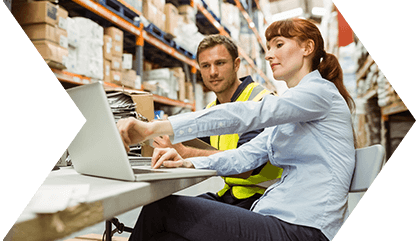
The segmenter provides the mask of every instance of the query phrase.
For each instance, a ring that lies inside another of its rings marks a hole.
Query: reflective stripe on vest
[[[216,194],[221,197],[230,189],[233,196],[239,199],[245,199],[250,197],[257,193],[264,194],[265,188],[256,185],[263,182],[280,178],[282,173],[283,169],[272,165],[268,162],[260,172],[260,173],[251,176],[246,179],[231,177],[223,177],[225,184],[224,188]],[[257,83],[254,82],[249,84],[235,101],[260,101],[266,94],[270,94],[271,92],[261,86]],[[226,134],[228,135],[212,136],[210,138],[210,144],[220,150],[228,150],[237,148],[239,138],[239,134]],[[205,107],[209,108],[216,105],[216,100]]]
[[[261,86],[257,83],[253,82],[248,85],[239,96],[235,101],[259,101],[264,95],[272,93]],[[238,134],[226,134],[228,135],[214,136],[210,136],[210,144],[219,150],[228,150],[237,148],[239,138]],[[205,107],[209,108],[217,104],[215,100]]]

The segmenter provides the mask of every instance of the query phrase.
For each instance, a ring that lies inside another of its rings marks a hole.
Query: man
[[[199,65],[202,78],[205,86],[216,94],[217,99],[208,105],[206,108],[225,103],[237,101],[259,101],[262,97],[270,92],[252,80],[250,76],[238,79],[237,74],[241,61],[238,55],[238,48],[231,40],[224,36],[218,35],[210,35],[202,40],[198,47],[196,59]],[[229,177],[223,177],[225,184],[224,188],[215,194],[211,193],[207,193],[200,196],[201,197],[216,200],[249,209],[255,200],[256,200],[265,192],[265,187],[258,185],[264,182],[273,180],[281,177],[282,169],[268,163],[252,171]],[[153,146],[161,148],[172,147],[184,158],[211,155],[224,150],[234,149],[256,137],[262,130],[258,130],[240,134],[233,134],[207,137],[202,139],[219,150],[203,150],[184,146],[182,143],[172,145],[167,136],[154,138]]]

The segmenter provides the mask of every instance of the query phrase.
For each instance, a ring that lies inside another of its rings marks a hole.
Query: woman
[[[336,57],[325,52],[323,48],[323,40],[318,28],[308,20],[294,19],[272,23],[266,31],[268,49],[266,56],[272,69],[274,78],[286,82],[289,89],[280,96],[267,96],[260,102],[251,102],[224,104],[207,110],[170,117],[167,121],[146,123],[131,119],[122,120],[117,124],[126,146],[163,134],[173,135],[175,142],[216,134],[235,133],[261,128],[267,128],[259,136],[237,149],[220,153],[207,157],[192,158],[183,160],[173,149],[155,149],[152,164],[155,169],[161,166],[173,167],[180,166],[213,169],[220,175],[225,176],[252,170],[268,161],[284,170],[280,181],[269,187],[261,198],[254,203],[250,211],[194,197],[171,196],[144,207],[129,240],[331,240],[342,225],[347,212],[347,197],[355,160],[354,140],[350,112],[354,104],[342,81],[342,71]]]

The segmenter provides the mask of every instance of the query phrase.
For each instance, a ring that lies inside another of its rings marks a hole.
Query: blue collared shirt
[[[345,101],[333,83],[322,78],[318,71],[313,71],[304,77],[297,86],[289,89],[280,96],[265,96],[261,102],[248,102],[224,104],[202,111],[188,113],[178,116],[173,116],[169,118],[174,131],[174,142],[180,142],[202,136],[235,133],[240,133],[259,128],[266,128],[262,133],[249,142],[236,149],[218,153],[207,157],[198,157],[189,159],[196,168],[212,169],[217,170],[219,175],[224,176],[240,173],[254,169],[269,160],[272,164],[284,168],[281,180],[269,187],[261,198],[252,205],[252,211],[265,215],[271,215],[289,223],[317,228],[321,230],[328,239],[333,239],[343,223],[347,213],[347,197],[355,161],[355,152],[350,111]]]

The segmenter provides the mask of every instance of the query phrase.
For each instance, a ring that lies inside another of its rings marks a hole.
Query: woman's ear
[[[307,40],[303,43],[304,55],[306,57],[313,53],[313,52],[315,48],[315,44],[313,40],[309,39]]]

